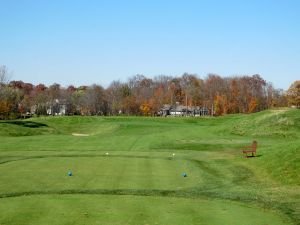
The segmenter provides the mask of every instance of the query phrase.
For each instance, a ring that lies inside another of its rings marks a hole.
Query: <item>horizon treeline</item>
[[[65,115],[134,115],[155,116],[162,107],[166,104],[173,105],[196,106],[205,107],[213,111],[213,115],[219,115],[239,113],[249,113],[256,112],[274,107],[288,106],[288,100],[283,90],[274,88],[272,84],[264,80],[260,75],[223,77],[215,74],[209,74],[203,79],[194,74],[184,73],[181,77],[176,77],[163,75],[157,76],[151,79],[143,75],[136,75],[129,78],[126,82],[114,81],[106,88],[96,84],[76,87],[72,85],[64,87],[57,83],[47,86],[43,84],[35,85],[21,81],[7,81],[7,70],[3,65],[0,69],[0,119],[19,118],[31,112],[33,107],[36,115],[47,115],[47,109],[56,107],[59,104],[64,104],[66,107]]]

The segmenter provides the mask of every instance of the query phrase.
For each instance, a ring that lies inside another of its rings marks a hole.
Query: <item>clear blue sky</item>
[[[273,83],[276,88],[287,89],[293,80],[300,79],[300,0],[225,0],[221,1],[213,0],[127,0],[93,0],[0,0],[0,65],[6,65],[12,74],[11,80],[21,80],[35,84],[44,83],[48,85],[56,82],[66,86],[70,84],[79,85],[96,83],[106,86],[113,80],[125,81],[129,77],[135,74],[142,74],[151,77],[162,74],[178,76],[185,72],[196,73],[203,78],[209,73],[216,73],[224,76],[261,74],[264,79]]]

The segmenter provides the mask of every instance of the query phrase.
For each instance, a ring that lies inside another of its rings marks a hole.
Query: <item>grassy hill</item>
[[[290,224],[299,224],[300,218],[300,176],[300,110],[279,109],[246,115],[231,115],[215,118],[162,118],[138,117],[41,117],[15,121],[0,121],[0,224],[161,224]],[[242,146],[249,145],[254,140],[258,140],[258,158],[243,158],[240,150]],[[75,176],[66,176],[70,169]],[[187,177],[182,176],[183,172],[188,173]]]

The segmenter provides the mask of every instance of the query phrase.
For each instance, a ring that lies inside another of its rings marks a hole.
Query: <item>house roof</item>
[[[170,104],[165,104],[161,109],[162,111],[169,110],[173,112],[181,112],[186,111],[187,108],[189,111],[198,110],[208,110],[208,108],[207,107],[195,106],[189,106],[187,107],[183,105],[175,105],[171,106]]]

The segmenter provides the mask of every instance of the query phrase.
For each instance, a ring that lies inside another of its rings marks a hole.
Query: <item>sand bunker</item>
[[[73,136],[91,136],[89,134],[85,134],[77,133],[72,133]]]

